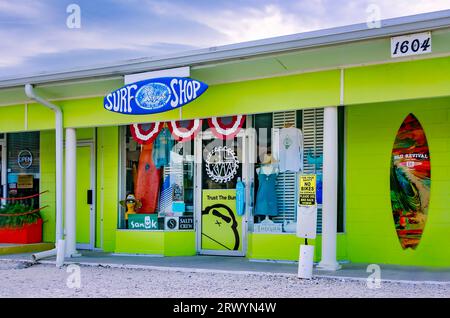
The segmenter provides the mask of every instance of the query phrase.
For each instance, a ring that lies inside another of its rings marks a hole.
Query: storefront
[[[448,188],[450,184],[450,12],[441,12],[391,21],[382,29],[367,29],[366,25],[340,28],[229,46],[134,64],[124,64],[39,77],[0,81],[0,122],[3,195],[14,196],[14,176],[33,175],[32,193],[47,191],[37,206],[49,206],[41,211],[44,221],[44,241],[54,242],[57,235],[57,162],[54,111],[24,96],[24,84],[34,84],[35,94],[62,109],[66,148],[64,193],[66,220],[74,220],[76,248],[117,253],[171,256],[224,255],[263,260],[298,261],[300,239],[296,234],[298,216],[299,176],[312,173],[317,181],[314,191],[317,208],[317,238],[307,241],[315,246],[315,258],[324,268],[337,269],[337,261],[450,267],[449,241],[450,219]],[[132,99],[127,96],[133,89],[122,89],[143,80],[161,82],[163,77],[194,81],[172,95],[156,94],[156,86],[140,91],[136,88]],[[155,94],[178,103],[165,111],[135,114],[129,107],[133,98],[145,103],[156,103]],[[416,34],[424,53],[396,57],[394,49],[397,36]],[[31,156],[33,163],[28,170],[15,166],[16,161],[28,165]],[[405,136],[410,136],[415,145],[405,146]],[[429,32],[429,42],[421,38]],[[195,81],[207,85],[200,88]]]

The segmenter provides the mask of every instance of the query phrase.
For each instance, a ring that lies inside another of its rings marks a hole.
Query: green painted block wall
[[[17,132],[25,130],[25,105],[14,105],[12,106],[0,107],[0,132]]]
[[[124,125],[136,122],[154,122],[180,119],[180,113],[179,109],[173,110],[167,112],[148,115],[125,115],[108,111],[103,108],[103,97],[96,97],[92,98],[59,101],[57,103],[62,109],[64,113],[64,127],[82,127]]]
[[[49,190],[49,193],[44,194],[41,198],[41,206],[49,205],[41,214],[44,216],[43,238],[44,242],[55,242],[56,202],[56,174],[55,141],[55,134],[54,130],[45,130],[40,133],[41,178],[40,181],[40,187],[41,191]],[[77,141],[84,140],[94,140],[95,128],[76,129]],[[63,172],[63,182],[65,182],[65,169]],[[89,230],[87,226],[85,230]]]
[[[249,233],[248,248],[247,257],[251,259],[271,260],[275,260],[298,261],[300,244],[304,244],[304,238],[299,238],[293,234],[273,234],[253,233]],[[347,260],[347,239],[346,234],[339,233],[337,237],[337,259],[341,261]],[[314,261],[317,262],[321,260],[321,235],[318,235],[315,240],[308,240],[308,245],[315,245],[314,256]]]
[[[48,108],[39,104],[28,104],[26,110],[27,108],[27,124],[28,130],[46,130],[55,129],[55,112]]]
[[[450,266],[450,250],[448,246],[450,237],[450,98],[441,98],[352,106],[346,107],[347,138],[346,197],[346,226],[348,259],[353,262],[429,266]],[[428,213],[428,220],[425,226],[422,238],[416,250],[402,250],[397,237],[391,210],[389,169],[392,148],[399,127],[409,113],[413,113],[421,123],[427,138],[430,152],[431,168],[431,179],[430,202]]]
[[[101,127],[97,129],[97,221],[97,228],[96,243],[97,247],[102,247],[104,251],[110,252],[114,251],[116,239],[116,232],[118,219],[119,203],[118,193],[119,167],[119,127]]]
[[[408,100],[432,97],[441,97],[450,95],[450,57],[437,58],[421,60],[368,66],[351,68],[345,70],[345,83],[344,90],[345,100],[344,105],[382,102],[398,100]]]
[[[160,255],[164,255],[164,232],[160,231],[136,231],[120,230],[116,230],[115,232],[116,240],[115,238],[116,244],[114,252],[116,253],[133,254],[141,254]]]
[[[339,104],[340,98],[340,70],[333,70],[323,72],[299,74],[295,75],[215,85],[210,86],[202,96],[191,103],[183,107],[182,113],[183,119],[201,118],[232,115],[239,114],[250,114],[261,113],[271,111],[282,111],[312,107],[319,107],[335,105]]]
[[[196,238],[195,231],[177,231],[175,232],[165,232],[164,239],[164,256],[192,256],[196,255]]]
[[[156,231],[116,230],[116,246],[114,252],[116,253],[131,254],[148,254],[166,256],[192,256],[196,255],[195,236],[195,231],[176,231],[172,232]]]
[[[49,191],[40,197],[40,206],[48,206],[40,212],[44,220],[43,229],[43,242],[55,242],[55,226],[56,218],[55,220],[56,200],[56,178],[55,174],[56,170],[55,147],[55,131],[42,131],[40,135],[40,191]]]

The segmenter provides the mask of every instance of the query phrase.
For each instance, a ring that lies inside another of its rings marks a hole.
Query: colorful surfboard
[[[392,210],[397,234],[401,245],[403,249],[411,248],[416,249],[420,241],[427,219],[430,194],[430,179],[431,175],[430,166],[430,158],[428,145],[425,133],[420,123],[413,114],[409,114],[403,122],[397,134],[392,152],[390,175],[390,190]]]
[[[157,169],[153,162],[152,156],[153,144],[144,144],[140,155],[135,186],[135,198],[141,201],[142,205],[138,212],[148,214],[155,213],[157,207],[161,176],[160,173],[160,169]]]

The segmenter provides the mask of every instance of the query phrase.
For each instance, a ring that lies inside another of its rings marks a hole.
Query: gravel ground
[[[450,298],[450,285],[412,284],[392,283],[382,282],[380,289],[369,289],[364,282],[334,279],[315,278],[311,280],[301,280],[295,277],[270,276],[231,274],[193,273],[138,269],[122,269],[103,267],[80,267],[81,288],[67,288],[66,281],[74,275],[67,271],[67,267],[58,270],[54,265],[9,262],[0,262],[0,297],[144,297],[157,298],[161,297],[204,298],[212,297],[225,298],[248,298],[331,297],[445,297]]]

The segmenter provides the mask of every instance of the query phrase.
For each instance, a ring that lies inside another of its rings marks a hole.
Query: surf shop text
[[[199,81],[188,78],[158,78],[129,84],[112,92],[105,96],[104,101],[104,109],[123,114],[147,114],[167,111],[184,105],[194,100],[202,94],[206,89],[207,85]]]

